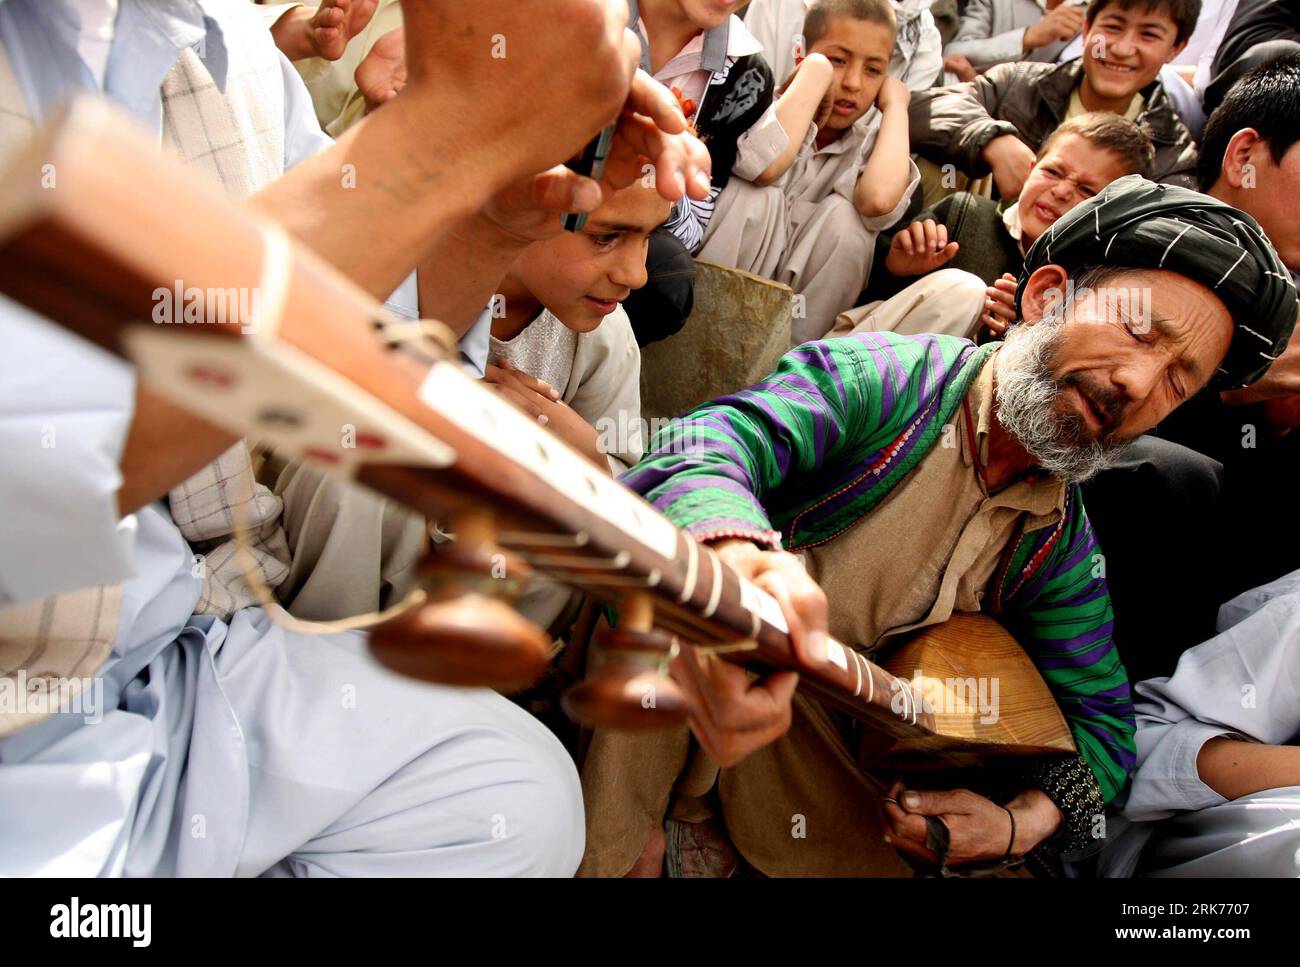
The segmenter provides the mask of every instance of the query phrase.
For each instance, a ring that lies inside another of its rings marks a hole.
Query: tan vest
[[[869,652],[879,647],[887,636],[946,621],[954,612],[980,612],[991,580],[1021,525],[1027,532],[1058,523],[1064,506],[1065,484],[1052,478],[1017,481],[996,494],[987,494],[975,469],[975,448],[981,448],[992,418],[995,353],[989,358],[971,386],[965,402],[930,453],[868,515],[836,539],[805,552],[805,567],[827,593],[831,633],[844,643]]]

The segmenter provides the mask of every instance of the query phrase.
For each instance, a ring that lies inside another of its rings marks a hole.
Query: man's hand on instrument
[[[901,780],[896,782],[879,804],[887,842],[904,852],[938,865],[941,858],[927,847],[927,816],[939,817],[948,829],[949,844],[945,859],[948,865],[995,862],[1007,856],[1021,857],[1057,831],[1061,822],[1060,810],[1038,789],[1023,793],[1003,807],[969,790],[929,791],[908,790]]]
[[[793,650],[801,663],[811,667],[818,667],[828,662],[828,607],[825,594],[807,572],[800,558],[785,551],[767,551],[746,540],[725,540],[711,545],[722,561],[776,599],[781,608],[788,626]]]
[[[799,679],[796,672],[780,672],[758,681],[744,669],[711,655],[703,655],[692,645],[685,644],[670,665],[670,675],[683,689],[689,700],[688,722],[701,747],[721,768],[732,766],[753,752],[783,736],[792,722],[792,699]]]
[[[689,724],[704,750],[722,767],[733,765],[755,750],[777,739],[787,731],[792,719],[792,700],[798,681],[797,672],[780,672],[755,682],[753,674],[686,644],[669,668],[673,678],[682,686],[690,701]],[[773,596],[780,604],[790,630],[792,646],[802,664],[816,666],[827,661],[827,606],[825,596],[794,555],[783,552],[764,551],[748,541],[728,540],[712,545],[722,561]]]
[[[1009,273],[1005,274],[986,289],[986,300],[981,315],[980,323],[996,336],[1001,337],[1009,326],[1016,321],[1015,303],[1016,277]]]

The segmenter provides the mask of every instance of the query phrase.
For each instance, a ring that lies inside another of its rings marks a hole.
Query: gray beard
[[[1007,330],[1003,346],[996,355],[996,396],[999,422],[1038,463],[1043,470],[1070,483],[1081,483],[1113,465],[1130,443],[1088,439],[1082,420],[1072,412],[1063,414],[1057,410],[1057,403],[1065,386],[1052,375],[1060,347],[1063,317],[1043,319],[1032,326],[1018,323]]]

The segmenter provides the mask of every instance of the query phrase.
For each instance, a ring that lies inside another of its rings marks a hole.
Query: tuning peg
[[[475,593],[469,593],[450,599],[424,604],[371,630],[370,648],[381,663],[399,673],[442,684],[472,687],[488,687],[508,692],[522,689],[537,679],[544,671],[551,657],[551,645],[545,634],[500,600]]]
[[[562,706],[568,716],[583,725],[632,730],[666,728],[685,722],[689,705],[686,695],[666,672],[673,653],[673,638],[652,628],[653,603],[647,595],[634,595],[623,602],[619,628],[603,630],[596,635],[597,648],[593,651],[590,670],[585,678],[569,689],[562,698]]]
[[[427,594],[427,602],[370,630],[370,648],[381,663],[403,674],[448,685],[494,688],[503,691],[520,690],[535,681],[544,671],[554,652],[548,636],[509,607],[531,577],[527,566],[495,545],[495,529],[489,516],[474,513],[455,521],[456,540],[431,553],[421,564],[419,579]]]

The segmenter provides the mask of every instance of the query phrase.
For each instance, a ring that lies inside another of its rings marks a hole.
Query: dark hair
[[[1088,112],[1068,119],[1056,128],[1042,144],[1037,154],[1037,160],[1041,160],[1060,137],[1072,134],[1085,139],[1095,146],[1108,151],[1117,157],[1125,167],[1125,174],[1138,174],[1149,179],[1155,156],[1154,146],[1146,132],[1133,121],[1109,112]]]
[[[826,34],[831,19],[839,16],[876,23],[886,27],[896,35],[897,31],[897,19],[889,0],[814,0],[807,12],[803,28],[803,50],[808,51]]]
[[[1191,36],[1196,26],[1201,10],[1201,0],[1089,0],[1085,16],[1086,23],[1092,24],[1106,7],[1115,4],[1125,11],[1141,6],[1147,12],[1165,12],[1176,26],[1175,44],[1180,44]]]
[[[1208,119],[1203,130],[1197,172],[1200,191],[1208,191],[1219,178],[1229,142],[1236,133],[1246,128],[1253,128],[1268,145],[1274,162],[1278,164],[1300,137],[1300,53],[1288,53],[1253,69],[1236,82]]]

